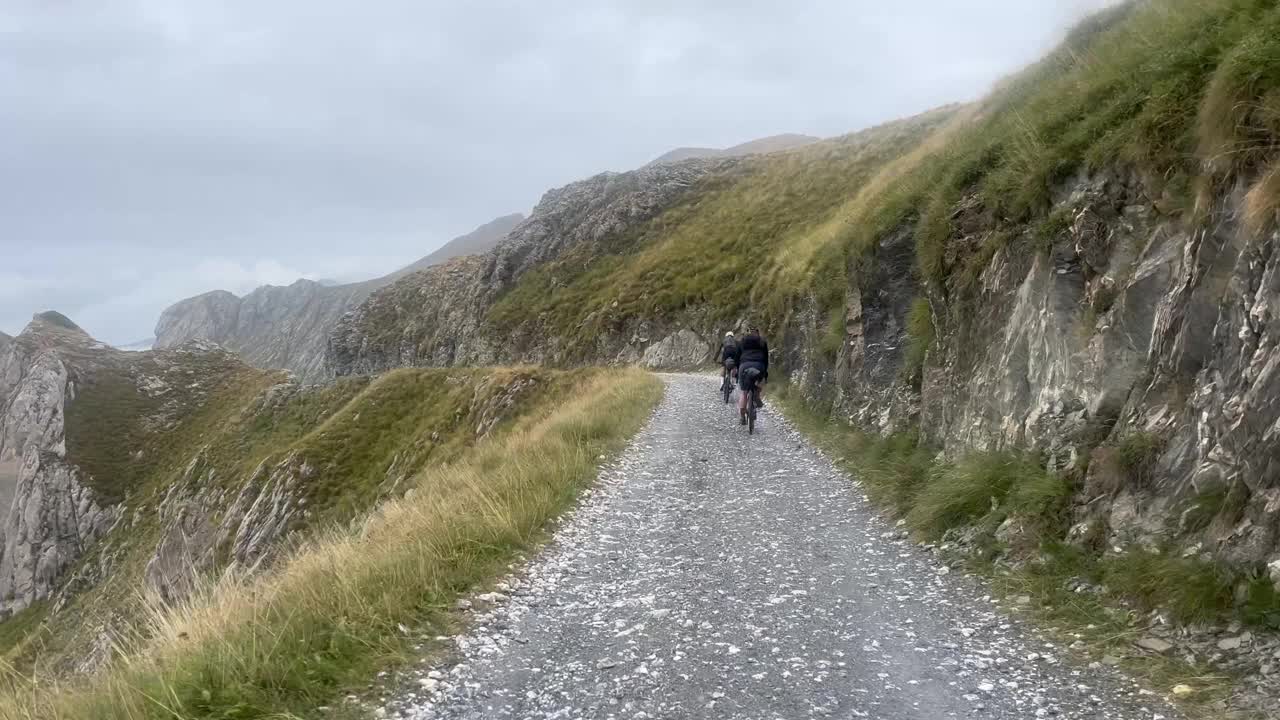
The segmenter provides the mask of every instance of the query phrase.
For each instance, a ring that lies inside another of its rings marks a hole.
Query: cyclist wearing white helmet
[[[728,331],[725,336],[716,360],[722,365],[722,378],[728,376],[736,374],[736,369],[740,361],[741,355],[741,348],[735,336],[734,332]]]

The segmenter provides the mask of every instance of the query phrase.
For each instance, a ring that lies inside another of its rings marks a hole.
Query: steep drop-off
[[[323,363],[325,339],[337,320],[376,290],[405,276],[461,256],[484,252],[492,248],[524,218],[515,214],[496,219],[463,236],[456,238],[425,258],[386,276],[358,283],[330,285],[304,279],[286,287],[264,286],[241,298],[225,291],[215,291],[181,301],[165,310],[157,323],[155,347],[159,349],[171,348],[193,340],[214,342],[240,354],[251,365],[262,368],[291,370],[305,381],[319,381],[329,378]]]
[[[1123,3],[1083,23],[1049,58],[1003,82],[987,99],[777,155],[725,161],[693,160],[596,178],[548,194],[531,218],[490,254],[416,275],[380,291],[337,324],[328,356],[339,376],[391,368],[524,360],[557,364],[643,362],[656,367],[695,367],[710,358],[720,333],[756,321],[771,334],[779,368],[815,407],[879,433],[910,432],[953,459],[982,450],[1033,451],[1070,482],[1073,495],[1070,540],[1098,551],[1138,546],[1166,548],[1224,563],[1247,577],[1270,574],[1280,584],[1280,393],[1275,324],[1280,156],[1280,8],[1258,0],[1172,1]]]
[[[0,530],[0,615],[6,616],[48,596],[59,577],[80,558],[84,548],[106,532],[117,517],[88,486],[88,480],[68,460],[65,409],[69,395],[74,396],[83,371],[115,372],[118,359],[63,316],[53,313],[38,314],[25,331],[0,351],[0,500],[4,501],[4,522]]]
[[[4,661],[57,674],[94,668],[110,657],[115,639],[143,620],[140,593],[167,604],[182,599],[201,581],[229,570],[250,574],[268,566],[310,530],[345,523],[407,490],[423,468],[452,460],[471,446],[566,393],[582,376],[541,370],[403,370],[373,380],[353,379],[321,386],[303,386],[283,372],[253,369],[220,347],[195,342],[170,350],[128,354],[97,342],[60,314],[40,314],[0,355],[0,491],[7,499],[0,523],[0,625],[26,628],[15,635],[0,633]]]

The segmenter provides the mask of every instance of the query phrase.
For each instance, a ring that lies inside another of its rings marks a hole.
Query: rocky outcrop
[[[155,349],[173,348],[193,340],[212,341],[239,354],[250,364],[262,368],[291,370],[305,381],[320,381],[330,377],[323,360],[328,333],[343,314],[363,301],[376,290],[406,276],[457,257],[489,250],[524,218],[518,214],[496,219],[463,236],[454,239],[432,254],[390,275],[361,283],[330,285],[302,279],[287,287],[264,286],[241,298],[225,291],[215,291],[179,302],[164,311],[157,323]]]
[[[810,350],[818,344],[819,324],[801,311],[791,315],[789,361],[792,376],[811,399],[860,425],[886,432],[916,427],[953,456],[984,449],[1037,449],[1052,467],[1066,473],[1088,467],[1076,520],[1119,546],[1137,544],[1155,547],[1181,535],[1189,546],[1242,565],[1263,567],[1280,561],[1280,397],[1280,364],[1276,360],[1277,325],[1270,310],[1280,302],[1276,232],[1253,236],[1243,224],[1243,192],[1226,193],[1204,222],[1163,208],[1159,195],[1148,194],[1140,177],[1103,173],[1079,177],[1058,189],[1051,216],[1063,219],[1042,253],[1027,248],[1045,240],[1028,226],[984,265],[973,286],[921,287],[893,235],[875,248],[875,270],[848,289],[844,347],[833,362]],[[909,376],[907,321],[917,292],[928,297],[936,330],[916,387]],[[951,248],[975,247],[997,228],[975,196],[957,203]],[[1205,531],[1187,534],[1185,513],[1206,503],[1215,519]],[[1144,468],[1118,459],[1119,447],[1144,447]]]
[[[67,571],[82,557],[90,545],[109,531],[119,515],[118,507],[102,507],[93,492],[81,484],[78,470],[55,452],[42,452],[33,446],[25,454],[4,529],[4,546],[0,561],[0,617],[7,616],[49,596]]]
[[[641,363],[645,367],[657,370],[676,370],[700,367],[711,360],[710,343],[695,332],[687,328],[679,331],[650,346],[645,350]]]
[[[171,445],[164,440],[207,407],[217,393],[235,389],[254,372],[220,348],[195,342],[167,352],[124,352],[96,341],[63,315],[43,312],[0,353],[0,570],[0,619],[37,602],[92,586],[111,573],[116,554],[103,551],[88,566],[83,562],[105,538],[112,537],[117,548],[131,544],[112,531],[124,521],[130,529],[153,518],[151,513],[126,512],[166,452],[180,452],[181,445]]]
[[[186,340],[198,339],[230,345],[239,327],[240,298],[227,291],[217,290],[178,302],[163,312],[156,327],[156,347],[162,348],[179,345]]]
[[[115,520],[115,512],[101,504],[93,492],[86,488],[77,469],[66,459],[65,408],[76,392],[74,364],[103,347],[64,317],[51,312],[37,315],[27,329],[0,352],[0,501],[4,502],[0,533],[0,617],[7,616],[50,594],[64,573],[80,558],[87,546],[107,531]]]
[[[288,287],[264,286],[241,298],[223,291],[217,291],[179,302],[164,311],[156,327],[156,349],[172,348],[194,339],[217,343],[237,353],[255,367],[290,369],[306,380],[317,381],[325,377],[323,361],[323,338],[341,315],[368,296],[377,286],[375,282],[336,286],[328,286],[309,280],[299,280]]]
[[[292,522],[306,505],[298,486],[315,476],[317,469],[296,453],[290,453],[278,461],[264,461],[244,478],[224,477],[226,469],[215,466],[203,451],[189,463],[181,476],[167,491],[157,508],[162,529],[160,539],[145,567],[144,576],[147,587],[168,603],[186,597],[199,578],[227,567],[250,572],[273,559],[282,550]]]
[[[338,376],[376,373],[390,368],[412,366],[484,365],[526,362],[561,364],[567,360],[557,338],[535,323],[498,335],[485,324],[486,313],[525,273],[554,261],[572,257],[589,259],[627,248],[627,234],[671,207],[706,176],[731,170],[734,160],[694,160],[672,165],[659,165],[628,173],[606,173],[546,193],[531,215],[488,254],[455,261],[403,279],[377,292],[338,323],[329,341],[328,364]],[[610,361],[635,359],[666,334],[622,334],[606,339],[613,347]],[[711,343],[704,343],[704,354],[710,356]]]

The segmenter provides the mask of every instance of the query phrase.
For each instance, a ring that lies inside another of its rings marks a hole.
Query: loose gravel
[[[666,376],[667,394],[653,419],[559,528],[546,550],[491,591],[459,603],[472,618],[467,632],[450,640],[457,651],[441,666],[425,668],[377,714],[414,720],[501,718],[875,718],[881,720],[953,718],[1065,718],[1171,720],[1179,716],[1166,702],[1106,667],[1080,666],[1022,622],[1005,614],[978,582],[947,569],[874,511],[853,482],[775,413],[764,409],[756,436],[750,436],[717,397],[718,379],[693,375]]]

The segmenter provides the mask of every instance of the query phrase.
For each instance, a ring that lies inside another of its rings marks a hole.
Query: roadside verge
[[[518,427],[478,445],[453,463],[425,468],[403,499],[388,502],[361,522],[320,534],[299,547],[277,570],[254,579],[222,578],[179,606],[154,611],[140,642],[121,641],[120,659],[87,683],[62,686],[16,683],[8,697],[0,694],[0,720],[117,718],[121,720],[304,717],[367,685],[376,673],[409,660],[448,623],[452,601],[472,587],[503,573],[515,554],[540,542],[547,522],[563,512],[593,479],[602,461],[621,449],[660,401],[663,386],[658,378],[638,370],[587,371],[571,396]],[[346,715],[340,704],[328,716]]]

